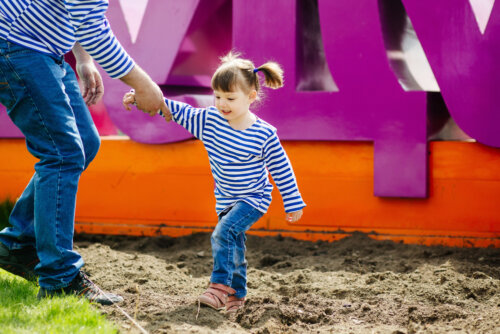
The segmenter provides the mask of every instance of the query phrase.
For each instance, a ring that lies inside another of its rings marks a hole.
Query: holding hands
[[[128,74],[119,79],[134,89],[124,95],[122,103],[127,110],[131,110],[130,104],[135,104],[137,108],[150,115],[153,116],[161,111],[167,121],[171,121],[171,114],[164,100],[162,92],[159,86],[151,80],[151,79],[137,64]]]
[[[131,106],[129,105],[133,105],[138,106],[138,104],[135,90],[133,88],[131,91],[127,92],[124,96],[122,100],[122,103],[126,110],[131,110]],[[158,113],[162,115],[165,119],[168,122],[172,120],[172,116],[168,108],[165,103],[165,109],[161,108],[156,113]],[[152,116],[155,114],[155,113],[146,112]]]

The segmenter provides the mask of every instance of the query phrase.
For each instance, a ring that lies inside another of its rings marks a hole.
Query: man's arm
[[[87,53],[113,78],[119,78],[129,72],[135,65],[133,60],[123,48],[114,35],[105,16],[105,13],[108,7],[108,0],[95,0],[91,1],[77,0],[64,0],[65,6],[69,15],[69,19],[75,31],[74,36],[76,40]]]
[[[80,45],[113,78],[118,78],[135,90],[137,107],[150,115],[154,115],[160,110],[167,114],[168,109],[163,99],[163,95],[160,88],[152,80],[132,59],[123,48],[114,35],[104,14],[108,6],[107,1],[96,1],[90,6],[87,1],[75,0],[67,0],[65,3],[73,24],[76,29],[75,36]]]

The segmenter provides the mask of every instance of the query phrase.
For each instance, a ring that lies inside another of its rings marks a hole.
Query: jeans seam
[[[59,240],[59,238],[60,232],[59,234],[60,226],[60,221],[59,217],[60,213],[60,201],[61,195],[60,188],[62,169],[64,157],[61,157],[61,162],[59,165],[58,177],[57,182],[57,188],[56,209],[55,220],[56,228],[55,232],[56,234],[56,240]],[[61,254],[59,250],[59,244],[58,246],[56,241],[56,248],[59,252]]]

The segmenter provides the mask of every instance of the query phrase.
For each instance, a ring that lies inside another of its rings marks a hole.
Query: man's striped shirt
[[[234,130],[215,107],[203,108],[194,108],[187,104],[171,100],[165,99],[175,122],[186,128],[189,132],[202,141],[207,151],[212,172],[215,182],[216,212],[218,214],[238,201],[244,201],[262,212],[266,213],[271,201],[271,192],[273,187],[269,180],[269,171],[280,192],[283,200],[286,213],[297,211],[305,207],[289,160],[280,142],[274,127],[260,118],[251,126],[244,130]]]
[[[108,0],[0,0],[0,38],[40,52],[57,56],[62,56],[72,49],[75,42],[79,42],[82,46],[111,77],[118,78],[128,73],[134,67],[134,62],[122,47],[113,34],[105,16],[108,5]]]

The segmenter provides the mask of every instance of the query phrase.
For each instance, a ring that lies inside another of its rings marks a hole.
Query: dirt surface
[[[85,269],[103,289],[121,294],[126,299],[121,307],[151,333],[332,333],[500,333],[500,249],[465,249],[398,244],[390,241],[376,241],[362,234],[357,234],[334,243],[320,242],[314,243],[279,237],[265,238],[249,236],[247,246],[249,295],[245,308],[232,315],[202,307],[197,320],[197,297],[206,287],[212,267],[209,234],[197,234],[177,239],[167,237],[145,238],[103,236],[78,236],[75,245],[86,261]],[[123,333],[136,333],[140,332],[114,307],[101,308]]]

